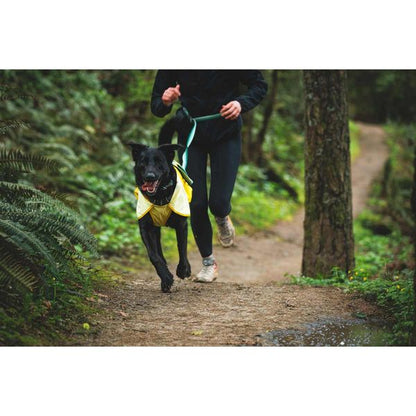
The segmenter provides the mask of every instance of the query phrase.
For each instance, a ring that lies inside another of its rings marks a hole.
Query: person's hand
[[[169,106],[176,102],[181,95],[180,90],[180,86],[179,84],[175,86],[177,87],[171,87],[165,90],[162,96],[162,101],[165,106]]]
[[[233,120],[237,119],[241,112],[241,104],[237,101],[232,101],[227,104],[222,106],[221,110],[220,111],[221,116],[228,120]]]

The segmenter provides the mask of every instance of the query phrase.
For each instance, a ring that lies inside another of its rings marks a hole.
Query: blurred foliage
[[[287,192],[282,189],[275,183],[268,181],[262,170],[252,165],[242,165],[239,169],[239,176],[235,186],[232,199],[233,215],[233,220],[239,233],[248,233],[270,227],[279,220],[288,219],[295,211],[299,205],[288,197]],[[301,188],[300,182],[298,186]]]
[[[384,123],[388,121],[393,121],[405,123],[414,121],[416,112],[416,71],[412,70],[350,70],[348,73],[348,90],[350,105],[350,116],[354,119],[370,122]]]
[[[386,131],[388,135],[387,143],[389,147],[389,158],[385,167],[383,179],[379,191],[381,197],[385,198],[386,204],[385,211],[388,211],[396,223],[400,225],[402,232],[406,235],[412,235],[415,226],[414,213],[412,212],[411,201],[413,178],[413,165],[414,149],[416,145],[416,124],[412,124],[404,125],[395,123],[391,123],[386,126]]]
[[[354,161],[359,154],[360,153],[359,138],[359,128],[357,124],[352,121],[349,121],[350,142],[351,161],[354,162]]]

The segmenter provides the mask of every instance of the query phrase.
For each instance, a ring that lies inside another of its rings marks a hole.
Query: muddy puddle
[[[385,346],[389,345],[389,339],[390,333],[386,324],[378,321],[371,321],[359,319],[349,320],[336,320],[332,319],[306,324],[303,328],[287,330],[272,330],[264,334],[258,335],[258,344],[264,346]]]

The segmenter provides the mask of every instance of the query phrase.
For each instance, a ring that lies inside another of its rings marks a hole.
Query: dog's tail
[[[166,144],[170,144],[175,133],[178,132],[178,144],[180,141],[184,141],[183,146],[186,142],[186,139],[193,125],[189,116],[181,107],[176,113],[176,115],[165,122],[160,131],[158,141],[158,145]]]
[[[162,127],[159,133],[158,142],[159,146],[165,144],[171,144],[174,133],[177,131],[176,120],[175,116],[166,121]]]

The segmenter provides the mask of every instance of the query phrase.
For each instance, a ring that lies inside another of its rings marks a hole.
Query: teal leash
[[[206,121],[216,119],[221,117],[221,114],[219,113],[214,114],[205,116],[195,117],[196,118],[191,117],[188,111],[183,106],[183,109],[185,113],[193,124],[192,128],[188,136],[188,137],[185,150],[182,157],[182,167],[186,172],[186,169],[188,161],[188,150],[194,138],[195,133],[198,121],[199,122]]]

